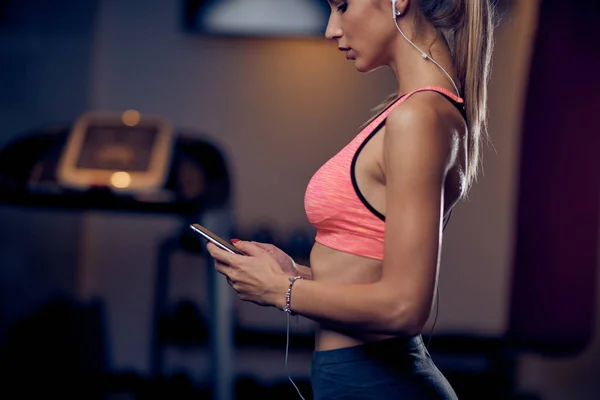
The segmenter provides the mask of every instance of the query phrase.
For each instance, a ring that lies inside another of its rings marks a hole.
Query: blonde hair
[[[465,103],[468,128],[467,146],[466,189],[470,187],[476,180],[481,164],[481,149],[483,140],[488,140],[487,110],[487,89],[491,68],[491,59],[493,48],[493,10],[489,0],[418,0],[418,5],[422,14],[445,38],[449,45]],[[378,113],[389,106],[399,95],[394,93],[373,111]]]
[[[492,8],[488,0],[451,0],[455,8],[460,9],[464,8],[464,19],[455,31],[454,52],[454,60],[456,65],[457,73],[463,88],[468,126],[468,134],[467,147],[468,155],[466,172],[467,178],[467,188],[476,180],[481,164],[481,155],[482,139],[489,140],[487,119],[488,115],[487,100],[488,95],[487,90],[491,68],[491,60],[493,48],[493,25]],[[439,17],[443,17],[443,12],[441,15],[430,18],[436,27],[436,21],[439,25]],[[420,0],[422,4],[426,3],[431,0]]]

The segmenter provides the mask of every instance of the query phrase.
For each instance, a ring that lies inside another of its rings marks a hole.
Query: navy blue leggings
[[[456,394],[446,379],[434,364],[423,342],[421,335],[410,338],[397,338],[368,343],[363,345],[333,350],[317,351],[313,353],[311,378],[314,400],[358,399],[408,399],[412,400],[427,399],[457,399]]]

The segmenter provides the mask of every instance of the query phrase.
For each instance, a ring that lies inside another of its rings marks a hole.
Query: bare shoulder
[[[442,162],[447,169],[453,164],[461,132],[464,127],[460,115],[453,105],[437,93],[423,92],[415,94],[391,111],[387,118],[384,142],[384,158],[395,156],[405,157],[406,161],[413,159],[419,159],[421,163],[428,161],[434,162]]]

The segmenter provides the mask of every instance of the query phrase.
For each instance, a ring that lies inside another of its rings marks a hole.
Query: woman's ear
[[[411,0],[391,0],[391,1],[395,16],[398,17],[405,14],[408,8],[410,1]]]

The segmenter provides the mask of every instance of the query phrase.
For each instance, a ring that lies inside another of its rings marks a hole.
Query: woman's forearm
[[[412,335],[420,332],[421,327],[407,303],[402,304],[393,288],[386,288],[383,283],[345,285],[307,280],[298,280],[293,284],[291,299],[291,307],[292,311],[329,327],[346,330],[358,330],[366,332],[397,335]],[[281,309],[285,306],[285,294],[290,281],[279,286],[275,305]]]

